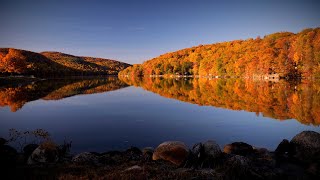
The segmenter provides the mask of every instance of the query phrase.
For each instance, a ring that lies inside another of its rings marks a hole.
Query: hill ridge
[[[46,51],[39,53],[31,51],[21,49],[9,48],[0,48],[0,74],[20,74],[25,75],[48,76],[58,76],[81,75],[116,75],[120,71],[131,65],[129,64],[115,60],[102,58],[91,57],[81,56],[77,56],[60,52],[52,51]]]
[[[245,40],[236,40],[216,43],[212,44],[200,45],[182,49],[172,52],[166,53],[146,61],[141,64],[134,65],[120,72],[119,75],[129,76],[162,75],[166,76],[179,75],[187,75],[211,77],[228,77],[267,78],[271,77],[284,78],[289,78],[320,77],[320,27],[305,29],[297,33],[287,32],[278,32],[266,35],[262,38],[259,36],[255,38],[249,38]]]

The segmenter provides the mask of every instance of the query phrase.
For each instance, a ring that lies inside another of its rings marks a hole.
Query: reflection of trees
[[[127,78],[121,77],[121,80],[131,85],[140,86],[145,89],[156,93],[162,96],[200,105],[212,106],[235,110],[243,110],[251,112],[262,113],[264,116],[282,120],[289,119],[295,119],[304,124],[320,125],[320,83],[311,82],[293,83],[282,81],[278,82],[258,81],[254,81],[246,79],[190,79],[140,78]]]
[[[109,78],[91,79],[65,79],[53,80],[39,81],[24,85],[20,86],[0,87],[0,106],[10,106],[12,112],[19,110],[26,103],[35,100],[39,99],[50,100],[56,100],[80,94],[89,94],[100,93],[114,90],[122,88],[127,86],[126,84],[119,80],[115,77],[107,77]]]

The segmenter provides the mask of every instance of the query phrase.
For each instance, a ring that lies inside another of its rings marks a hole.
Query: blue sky
[[[0,31],[0,47],[12,47],[39,52],[44,51],[58,51],[76,55],[109,58],[131,63],[139,63],[165,53],[202,44],[210,44],[218,42],[261,36],[275,32],[282,31],[298,32],[305,28],[320,27],[320,2],[308,0],[265,1],[261,0],[244,1],[186,0],[95,0],[79,1],[55,0],[0,0],[0,20],[1,24]]]

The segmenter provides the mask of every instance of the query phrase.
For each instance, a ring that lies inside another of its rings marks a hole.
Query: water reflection
[[[131,78],[121,77],[120,79],[130,85],[139,86],[146,90],[151,91],[165,97],[200,105],[211,106],[235,110],[243,110],[251,112],[256,112],[257,115],[262,114],[263,116],[281,120],[294,119],[298,120],[300,123],[305,124],[320,125],[320,84],[312,81],[294,82],[281,81],[277,82],[265,81],[256,81],[245,79],[194,79],[190,78],[186,79],[162,78]]]
[[[24,106],[28,102],[40,99],[47,100],[57,100],[81,94],[90,94],[106,92],[115,90],[129,86],[115,77],[106,77],[108,78],[90,79],[57,79],[38,81],[27,83],[13,84],[5,86],[0,87],[0,107],[9,106],[12,112],[15,112]]]

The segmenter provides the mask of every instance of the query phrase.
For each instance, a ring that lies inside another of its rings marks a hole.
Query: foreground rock
[[[7,140],[3,138],[0,138],[0,146],[5,145],[7,142]]]
[[[28,164],[33,165],[31,164],[46,163],[53,163],[58,161],[59,159],[59,154],[57,145],[52,142],[48,141],[41,144],[41,145],[34,150],[28,159]]]
[[[144,160],[147,161],[153,160],[152,159],[152,157],[154,152],[154,148],[152,147],[145,147],[142,151],[142,155]]]
[[[218,144],[214,141],[210,141],[212,140],[200,143],[194,145],[192,149],[192,158],[191,162],[195,167],[213,167],[217,162],[218,164],[220,157],[221,159],[222,154],[221,150]],[[188,162],[189,163],[190,165],[190,162]]]
[[[160,159],[172,162],[173,163],[178,166],[184,163],[186,160],[189,154],[189,150],[187,146],[182,142],[176,141],[168,141],[161,144],[156,148],[152,158],[154,160],[160,160]]]
[[[0,148],[0,165],[3,166],[10,166],[14,164],[16,160],[17,155],[18,155],[17,151],[13,148],[7,145],[1,145]]]
[[[25,157],[29,157],[34,151],[34,150],[38,148],[40,146],[37,144],[30,144],[26,145],[23,149],[24,155]]]
[[[98,165],[99,163],[99,161],[98,156],[92,153],[88,152],[85,152],[81,153],[77,155],[76,155],[72,158],[72,162],[77,164],[84,165]]]
[[[253,147],[250,145],[246,143],[242,142],[233,142],[235,143],[228,144],[224,146],[224,153],[231,154],[240,155],[245,156],[250,154],[253,153]]]
[[[320,150],[317,145],[318,141],[319,133],[309,131],[300,133],[293,138],[291,142],[287,140],[283,140],[279,145],[275,152],[271,152],[264,148],[257,148],[245,143],[237,142],[226,145],[225,153],[221,152],[219,145],[213,141],[208,141],[195,144],[191,150],[182,142],[174,141],[170,141],[162,143],[154,150],[150,148],[141,149],[132,147],[124,151],[110,151],[103,153],[88,152],[82,153],[66,159],[60,156],[57,162],[57,147],[53,144],[42,144],[38,147],[32,144],[28,145],[24,148],[24,152],[18,153],[13,148],[8,145],[1,145],[0,151],[2,167],[4,173],[0,173],[0,179],[302,179],[320,179],[320,162],[317,158],[319,154]],[[21,156],[27,156],[32,151],[28,163],[24,161],[19,160]],[[308,153],[303,155],[302,151]],[[7,177],[2,175],[6,173]]]
[[[290,142],[291,145],[293,149],[292,153],[294,157],[295,158],[302,162],[308,163],[309,162],[316,162],[316,161],[320,162],[320,134],[316,132],[312,131],[303,131],[295,136]]]

